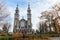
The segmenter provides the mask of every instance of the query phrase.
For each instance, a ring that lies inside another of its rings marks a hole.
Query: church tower
[[[14,27],[13,32],[15,33],[19,33],[20,28],[19,25],[19,14],[18,3],[17,5],[14,16]]]
[[[31,13],[30,4],[28,4],[27,16],[28,26],[29,27],[26,27],[31,29],[32,28],[31,17]]]

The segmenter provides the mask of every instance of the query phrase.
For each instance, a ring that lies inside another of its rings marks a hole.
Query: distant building
[[[30,4],[28,4],[27,16],[27,20],[26,20],[23,18],[19,20],[19,12],[18,3],[17,5],[14,16],[14,27],[13,32],[16,33],[22,33],[31,34],[32,33],[31,30],[32,32],[32,28],[31,17],[31,13]]]

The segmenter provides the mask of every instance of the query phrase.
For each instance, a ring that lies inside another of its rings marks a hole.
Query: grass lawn
[[[27,38],[40,38],[51,37],[59,37],[60,34],[25,34],[24,37]],[[0,36],[0,40],[13,40],[14,36],[13,38],[13,35],[6,35],[4,36]],[[19,34],[18,33],[18,35],[19,35]],[[22,38],[22,37],[21,36],[21,38]]]

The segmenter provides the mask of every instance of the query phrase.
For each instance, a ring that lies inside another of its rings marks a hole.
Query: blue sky
[[[31,28],[36,29],[38,28],[38,24],[40,19],[38,18],[40,15],[40,13],[44,11],[49,9],[52,5],[56,3],[58,0],[2,0],[6,2],[4,3],[6,3],[11,15],[9,20],[12,24],[13,26],[14,15],[17,2],[19,6],[19,7],[20,14],[19,12],[20,16],[21,19],[23,15],[26,20],[27,17],[27,12],[28,2],[30,2],[31,11],[32,17],[32,21],[33,27]],[[11,27],[12,29],[14,28],[12,27]],[[10,31],[12,31],[11,29]]]

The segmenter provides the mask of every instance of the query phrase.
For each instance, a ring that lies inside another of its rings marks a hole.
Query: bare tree
[[[2,25],[4,27],[6,26],[8,30],[10,28],[7,26],[6,25],[8,25],[9,24],[10,25],[10,23],[8,23],[8,21],[7,22],[5,22],[5,19],[8,18],[10,16],[10,13],[7,6],[6,3],[3,1],[0,2],[0,27]],[[8,20],[8,19],[7,20]],[[5,26],[4,26],[5,25]]]
[[[49,29],[50,32],[54,30],[55,30],[54,21],[55,18],[58,17],[57,12],[56,13],[52,10],[53,11],[47,11],[40,13],[42,14],[40,18],[40,20],[46,21],[42,23],[45,23],[41,25],[43,26],[41,26],[43,30],[44,31],[48,32],[47,31],[49,30],[44,30],[46,29],[50,28]],[[47,25],[47,23],[48,23],[48,24]],[[50,26],[48,26],[48,25],[49,25]],[[44,28],[44,29],[43,29],[43,28]]]
[[[2,20],[9,16],[10,14],[9,15],[9,10],[7,8],[6,4],[3,2],[1,2],[0,5],[0,20]]]
[[[8,33],[10,26],[11,26],[10,23],[5,23],[3,26],[3,31],[4,33]]]

